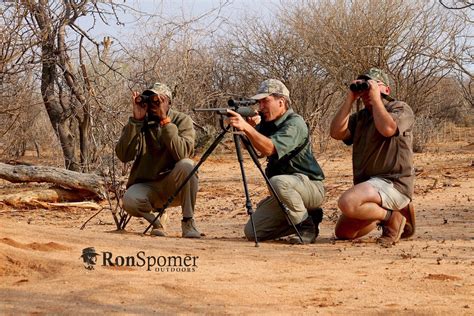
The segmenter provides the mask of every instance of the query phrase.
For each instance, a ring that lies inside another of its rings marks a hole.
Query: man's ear
[[[282,97],[280,97],[279,100],[279,105],[285,107],[286,107],[285,99]]]

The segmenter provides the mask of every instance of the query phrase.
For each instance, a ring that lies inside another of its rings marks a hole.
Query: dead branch
[[[46,166],[35,166],[17,165],[13,166],[8,164],[0,163],[0,178],[4,179],[10,182],[16,183],[25,182],[44,182],[51,183],[68,188],[89,192],[93,193],[96,198],[105,199],[106,195],[105,183],[103,179],[97,175],[91,174],[81,173],[64,169]]]
[[[57,206],[53,203],[64,201],[81,201],[93,198],[95,195],[87,191],[79,190],[73,191],[59,188],[47,188],[43,189],[32,189],[32,190],[0,195],[0,205],[6,205],[17,208],[29,208],[27,207],[35,208],[39,207],[49,209]]]

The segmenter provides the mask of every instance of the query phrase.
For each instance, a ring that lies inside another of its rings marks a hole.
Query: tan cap
[[[287,87],[280,81],[276,79],[267,79],[261,83],[256,95],[250,98],[252,99],[259,100],[269,96],[272,94],[279,94],[285,96],[289,99],[290,99],[289,95],[289,91]]]
[[[168,97],[171,102],[172,98],[172,92],[170,88],[166,85],[162,83],[156,82],[149,88],[144,91],[150,91],[158,95],[164,95]]]

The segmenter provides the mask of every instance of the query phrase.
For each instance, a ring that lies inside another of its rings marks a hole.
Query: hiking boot
[[[150,235],[155,236],[166,236],[165,230],[165,226],[168,221],[168,214],[165,210],[165,212],[163,212],[161,216],[157,219],[153,225],[153,229],[150,231]]]
[[[387,221],[379,223],[382,227],[382,236],[376,242],[380,244],[385,247],[390,247],[399,241],[404,229],[406,223],[406,219],[400,212],[396,211],[392,211],[390,218]]]
[[[185,238],[200,238],[201,236],[201,234],[197,229],[195,225],[195,222],[193,218],[189,219],[185,221],[183,219],[181,223],[182,231],[182,237]]]
[[[403,232],[400,239],[404,239],[409,238],[414,235],[416,226],[415,219],[415,211],[414,207],[412,203],[409,203],[406,207],[400,210],[400,212],[406,219],[406,224]]]
[[[321,208],[317,208],[313,210],[308,210],[308,213],[311,217],[315,226],[315,237],[316,239],[319,235],[320,229],[320,223],[322,222],[323,218],[323,209]]]
[[[316,229],[315,225],[311,216],[308,216],[304,221],[296,225],[295,225],[302,238],[303,244],[307,244],[314,243],[316,239]],[[301,244],[301,241],[297,234],[296,236],[292,236],[289,240],[290,243],[295,244]]]

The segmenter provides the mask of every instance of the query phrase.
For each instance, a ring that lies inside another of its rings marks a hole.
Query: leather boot
[[[323,219],[323,209],[318,207],[318,208],[312,210],[308,210],[308,213],[309,215],[312,219],[315,226],[315,238],[317,238],[319,236],[320,228],[319,226]]]
[[[415,216],[415,211],[414,207],[412,203],[409,203],[406,207],[400,210],[400,212],[406,219],[406,224],[403,232],[400,239],[404,239],[409,238],[414,235],[416,227]]]
[[[153,225],[153,229],[151,230],[150,235],[155,236],[159,236],[161,237],[166,236],[165,229],[165,225],[167,224],[168,220],[168,214],[165,210],[165,212],[163,212],[161,216],[155,221]]]
[[[302,238],[304,244],[314,243],[316,239],[316,228],[311,216],[308,216],[304,221],[296,225],[295,225]],[[291,237],[289,241],[293,244],[300,244],[301,242],[298,236],[298,235]]]
[[[405,218],[400,212],[396,211],[391,211],[391,216],[387,221],[381,222],[382,230],[382,236],[376,242],[380,244],[385,247],[390,247],[399,241],[404,229],[406,222]]]
[[[191,218],[186,221],[183,220],[181,223],[182,231],[182,237],[185,238],[199,238],[201,237],[201,233],[197,230],[194,219],[192,218]]]

